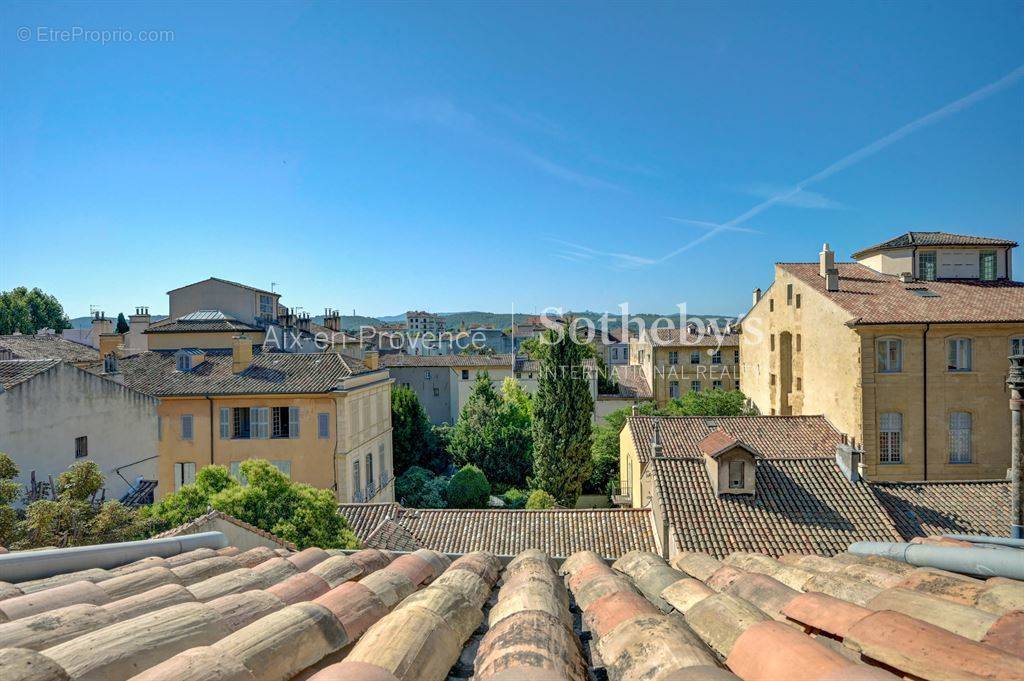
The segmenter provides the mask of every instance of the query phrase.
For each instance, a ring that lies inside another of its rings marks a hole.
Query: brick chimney
[[[238,374],[246,370],[252,362],[253,357],[252,340],[243,334],[232,339],[232,370],[234,374]]]
[[[110,334],[113,330],[113,326],[112,321],[107,319],[104,312],[100,311],[96,311],[93,315],[92,323],[91,340],[94,347],[99,347],[99,339],[102,334]]]
[[[819,254],[819,275],[825,279],[829,270],[835,269],[835,254],[830,248],[828,243],[826,241],[823,245],[822,251]]]
[[[101,333],[98,341],[100,357],[106,357],[109,355],[114,354],[115,350],[124,346],[124,334],[108,333]]]
[[[308,313],[302,312],[297,315],[295,325],[300,331],[309,331],[310,317]]]
[[[333,310],[329,308],[325,308],[324,317],[324,326],[334,332],[340,332],[341,317],[337,309]]]
[[[379,354],[377,350],[369,349],[364,352],[363,362],[368,369],[375,371],[380,368],[379,361]]]

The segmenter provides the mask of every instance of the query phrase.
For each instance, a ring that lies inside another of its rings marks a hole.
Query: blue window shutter
[[[220,410],[220,439],[230,439],[230,412],[229,408],[223,407]]]
[[[299,438],[299,407],[289,407],[288,417],[289,431],[289,438]]]

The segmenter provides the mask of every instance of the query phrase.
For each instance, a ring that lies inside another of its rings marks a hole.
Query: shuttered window
[[[270,435],[270,409],[266,407],[250,407],[250,437],[256,439],[267,439]]]
[[[327,439],[330,437],[329,418],[329,413],[318,413],[318,438],[323,439]]]
[[[193,417],[191,414],[181,415],[181,440],[193,440]]]
[[[231,409],[223,406],[220,410],[220,439],[229,439],[231,436]]]
[[[175,491],[180,490],[182,486],[195,483],[196,464],[193,462],[176,462],[174,465],[174,481]]]

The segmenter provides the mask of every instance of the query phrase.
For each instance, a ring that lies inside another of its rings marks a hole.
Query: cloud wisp
[[[804,189],[784,200],[780,200],[779,204],[794,207],[807,209],[830,210],[846,209],[845,205],[818,192]],[[769,199],[775,196],[788,193],[789,188],[779,186],[766,183],[756,183],[742,188],[743,192],[756,198]]]
[[[816,192],[806,193],[807,188],[832,176],[882,151],[893,144],[922,129],[960,112],[1008,88],[1024,77],[1024,64],[1002,77],[897,129],[843,157],[788,188],[777,192],[739,215],[723,223],[708,223],[703,221],[672,217],[675,221],[698,225],[711,226],[704,234],[657,258],[652,258],[623,253],[604,253],[616,263],[629,262],[635,263],[634,268],[661,264],[725,232],[737,231],[744,223],[775,205],[791,205],[794,200],[805,200]],[[795,199],[802,194],[804,199]]]

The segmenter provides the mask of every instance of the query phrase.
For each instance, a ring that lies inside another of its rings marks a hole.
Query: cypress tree
[[[576,343],[564,332],[559,340],[550,330],[546,337],[550,344],[546,346],[541,358],[541,370],[536,394],[533,399],[534,474],[531,487],[546,491],[563,506],[574,506],[584,483],[591,476],[591,424],[593,405],[589,380],[584,372],[583,361],[587,354],[584,347]]]
[[[130,329],[129,325],[123,313],[119,313],[117,319],[115,333],[120,334],[128,333]]]

